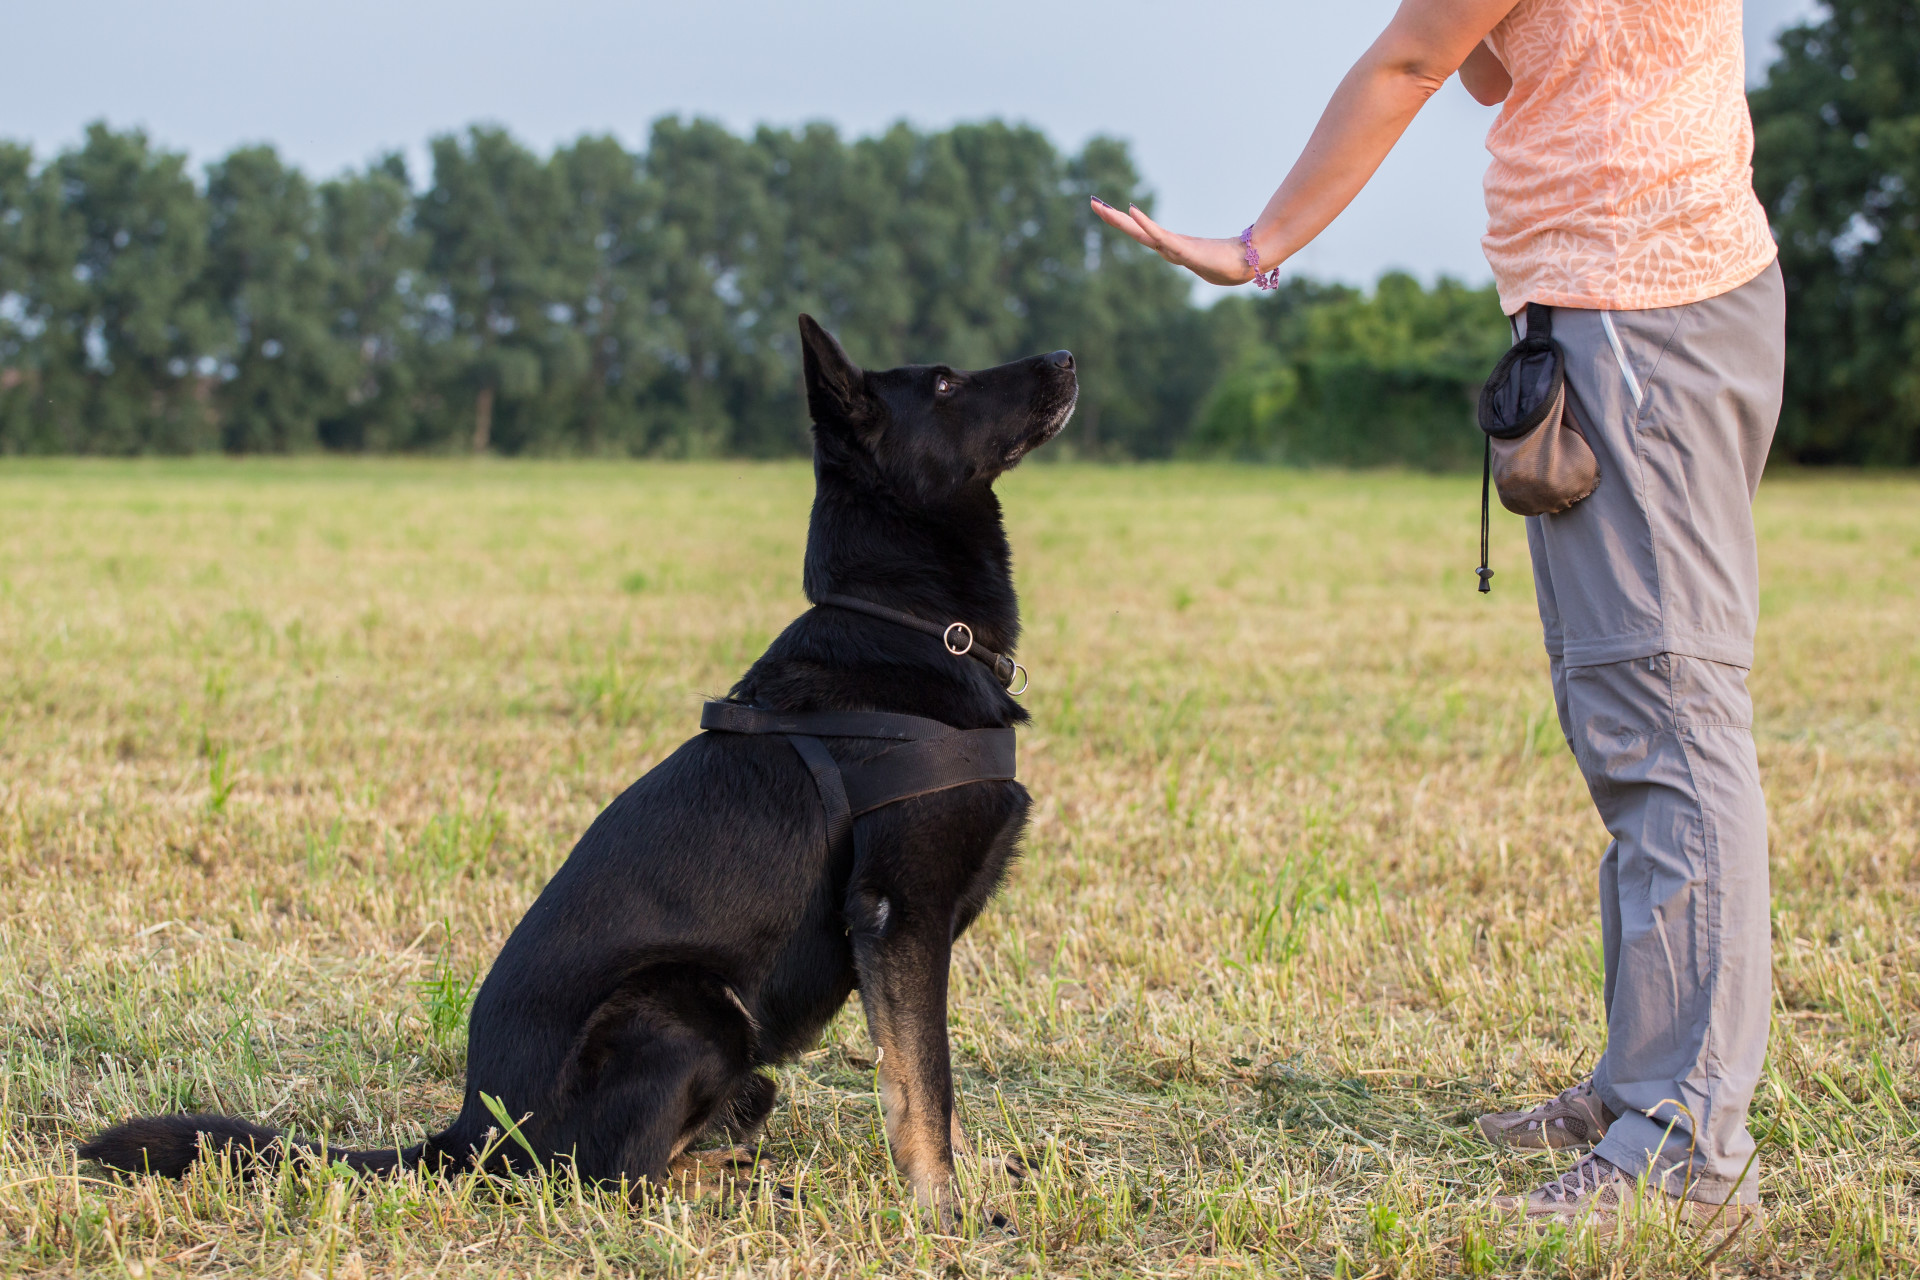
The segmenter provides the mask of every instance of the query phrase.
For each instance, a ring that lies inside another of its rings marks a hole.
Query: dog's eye
[[[933,387],[937,395],[947,395],[953,390],[952,380],[945,376],[938,376]]]

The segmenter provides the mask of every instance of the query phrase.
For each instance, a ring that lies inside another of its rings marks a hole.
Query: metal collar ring
[[[894,623],[936,638],[951,655],[968,657],[990,669],[1002,687],[1017,695],[1027,688],[1027,670],[1007,656],[996,652],[979,643],[973,630],[968,624],[956,621],[944,626],[858,597],[825,593],[811,598],[816,605],[849,610]],[[1021,687],[1012,689],[1017,677]]]

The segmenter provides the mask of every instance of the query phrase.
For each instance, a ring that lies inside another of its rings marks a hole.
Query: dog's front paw
[[[957,1206],[942,1212],[943,1225],[952,1233],[970,1237],[990,1233],[1016,1238],[1020,1234],[1016,1221],[1010,1211],[983,1206],[964,1209]]]
[[[1020,1233],[1010,1212],[977,1204],[964,1204],[957,1202],[950,1202],[937,1206],[921,1206],[921,1210],[940,1233],[969,1239],[991,1234],[1016,1236]]]
[[[956,1166],[967,1169],[982,1185],[990,1186],[1003,1177],[1016,1188],[1024,1183],[1031,1170],[1027,1162],[1016,1153],[1009,1152],[998,1155],[969,1155],[956,1161]]]
[[[1028,1166],[1017,1154],[1008,1153],[1000,1155],[969,1155],[956,1162],[963,1172],[963,1180],[974,1189],[976,1203],[966,1211],[967,1222],[954,1224],[957,1229],[963,1228],[968,1232],[990,1230],[1012,1236],[1019,1236],[1018,1226],[1010,1210],[980,1205],[976,1198],[983,1193],[989,1200],[1000,1198],[1008,1190],[1018,1188],[1027,1176]]]

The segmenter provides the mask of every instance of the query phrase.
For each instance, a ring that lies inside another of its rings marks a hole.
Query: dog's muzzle
[[[1077,378],[1072,378],[1067,387],[1064,398],[1051,409],[1040,409],[1035,415],[1041,424],[1023,440],[1007,451],[1005,461],[1010,465],[1020,460],[1024,455],[1045,444],[1063,431],[1077,406],[1078,390]],[[1063,351],[1055,355],[1067,355]],[[1070,363],[1065,367],[1071,369]]]

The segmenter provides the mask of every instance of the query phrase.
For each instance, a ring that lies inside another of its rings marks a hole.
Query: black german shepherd
[[[981,781],[893,803],[857,819],[851,841],[829,842],[821,792],[793,743],[779,737],[707,732],[686,743],[600,813],[504,945],[471,1010],[465,1104],[449,1128],[406,1150],[327,1152],[359,1171],[470,1168],[483,1150],[494,1167],[530,1167],[526,1149],[503,1137],[489,1094],[541,1162],[570,1162],[584,1178],[637,1185],[691,1172],[703,1162],[689,1150],[704,1134],[750,1145],[773,1105],[777,1086],[761,1069],[802,1052],[857,987],[878,1052],[881,1095],[892,1152],[921,1204],[948,1205],[955,1151],[967,1149],[955,1119],[946,1014],[949,950],[994,892],[1024,833],[1030,796],[1016,781]],[[982,647],[1007,653],[1018,638],[1017,604],[994,479],[1063,429],[1078,396],[1072,356],[1063,350],[976,372],[926,365],[863,373],[816,321],[799,318],[817,475],[803,577],[808,597],[852,596],[928,620],[964,620]],[[1010,727],[1029,718],[983,665],[954,656],[941,639],[854,611],[816,607],[793,621],[731,690],[730,701],[775,712],[893,712],[937,720],[961,730]],[[278,1158],[279,1132],[223,1115],[177,1115],[134,1119],[99,1134],[79,1154],[119,1170],[181,1176],[203,1148],[255,1165]],[[877,744],[840,738],[832,751],[843,762],[873,754]]]

